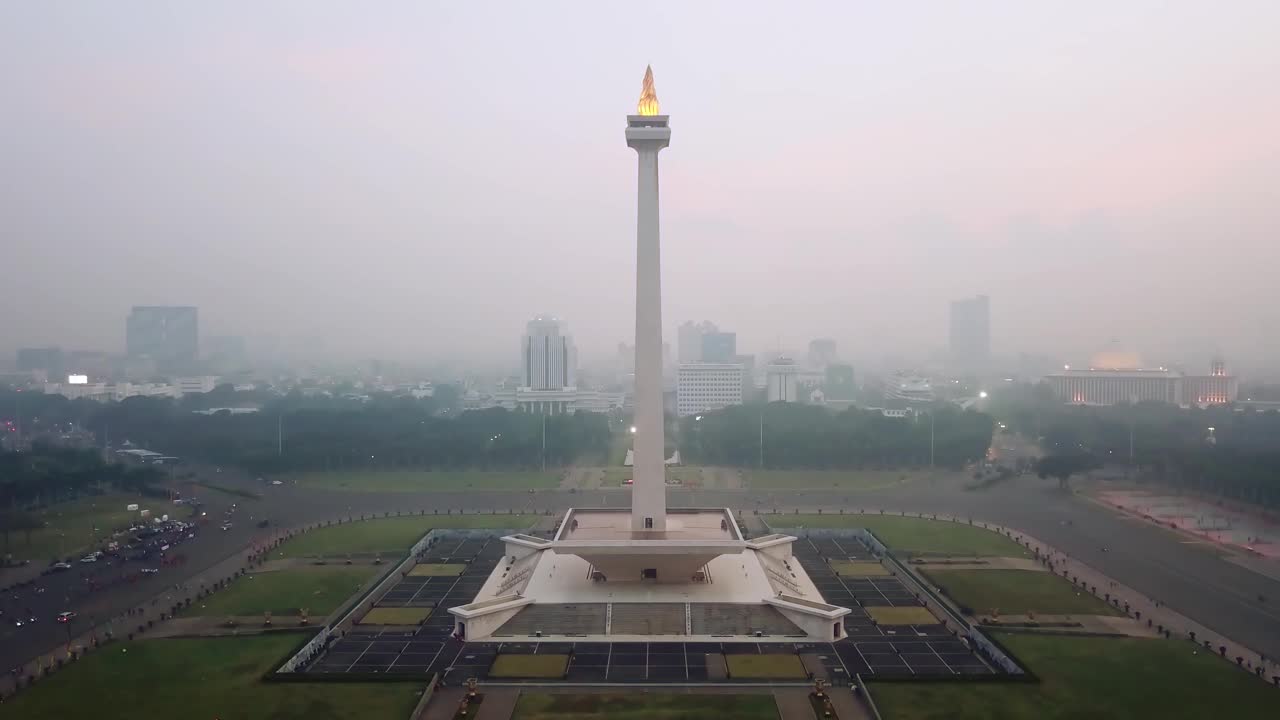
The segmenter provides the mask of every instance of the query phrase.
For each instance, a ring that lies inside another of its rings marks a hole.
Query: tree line
[[[52,431],[73,425],[91,431],[98,442],[118,447],[126,440],[134,445],[188,460],[239,466],[256,473],[338,469],[527,469],[559,467],[586,457],[604,456],[609,446],[608,418],[588,412],[545,417],[496,408],[445,415],[434,398],[374,395],[367,401],[300,394],[264,398],[259,412],[242,414],[226,412],[197,413],[192,410],[237,406],[236,393],[210,398],[211,393],[181,399],[136,397],[113,403],[68,400],[60,396],[24,394],[24,431]],[[0,409],[11,398],[0,397]]]
[[[924,413],[902,417],[887,417],[881,411],[852,408],[837,413],[819,406],[790,403],[772,403],[765,405],[734,406],[701,415],[681,418],[678,429],[682,457],[686,463],[783,469],[892,468],[930,465],[957,468],[985,457],[991,442],[995,422],[988,414],[942,405]]]
[[[1148,402],[1101,407],[1066,405],[1055,399],[1046,386],[1019,385],[992,392],[991,411],[1011,428],[1028,437],[1037,437],[1045,455],[1036,471],[1065,485],[1071,476],[1106,466],[1127,468],[1139,479],[1158,481],[1191,490],[1280,508],[1280,412],[1240,411],[1230,406],[1183,408],[1164,403]]]

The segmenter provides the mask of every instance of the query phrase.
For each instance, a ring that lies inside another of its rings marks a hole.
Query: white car
[[[156,574],[160,571],[156,568],[144,568],[139,571],[143,574]]]
[[[79,560],[80,563],[96,563],[98,559],[95,555],[87,555]]]

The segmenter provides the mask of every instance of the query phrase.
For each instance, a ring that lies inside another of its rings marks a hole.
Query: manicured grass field
[[[864,607],[868,615],[880,625],[891,626],[922,625],[931,625],[938,624],[939,620],[925,607],[917,606],[888,607],[883,606]]]
[[[611,436],[606,463],[611,466],[621,466],[624,464],[627,451],[632,448],[633,436],[628,432],[616,432]]]
[[[793,489],[824,489],[871,490],[887,488],[913,481],[922,476],[919,472],[908,471],[810,470],[743,470],[744,485],[752,490]]]
[[[299,486],[321,489],[360,492],[411,492],[549,489],[558,487],[560,479],[555,472],[543,472],[437,471],[331,471],[280,476],[286,482],[296,482]]]
[[[502,654],[497,656],[489,672],[490,677],[501,678],[559,678],[563,676],[567,668],[569,656],[565,654],[540,654],[532,655]]]
[[[862,561],[833,561],[830,566],[839,576],[853,578],[887,576],[891,573],[880,562]]]
[[[190,616],[243,616],[260,615],[268,611],[277,616],[298,615],[301,608],[307,608],[312,616],[322,618],[337,609],[375,575],[379,568],[369,565],[303,567],[246,575],[232,582],[230,586],[192,604],[183,614]]]
[[[1219,717],[1234,720],[1270,720],[1278,716],[1280,691],[1189,642],[1157,639],[1084,637],[1004,633],[993,635],[1041,678],[1041,683],[870,683],[870,688],[885,720],[1128,720],[1148,717],[1164,720],[1196,720]]]
[[[299,644],[303,636],[293,632],[254,636],[195,639],[162,639],[113,644],[92,654],[4,703],[0,716],[33,720],[66,720],[70,718],[93,718],[97,720],[136,720],[155,717],[183,717],[282,720],[344,720],[355,717],[382,720],[401,720],[409,715],[423,688],[423,683],[264,683],[259,678]]]
[[[383,553],[391,557],[402,557],[411,546],[432,528],[473,528],[524,529],[537,521],[536,516],[516,515],[440,515],[405,516],[353,522],[315,529],[292,539],[275,552],[272,557],[342,557],[354,553]]]
[[[521,693],[511,720],[705,720],[709,718],[732,718],[736,720],[778,720],[779,716],[775,702],[770,694],[667,694],[603,693],[599,694]]]
[[[185,519],[189,510],[165,500],[118,493],[114,493],[55,504],[30,513],[33,518],[48,524],[44,527],[32,530],[28,538],[26,531],[14,531],[8,534],[8,544],[0,535],[0,555],[12,553],[15,559],[27,559],[43,564],[55,557],[61,558],[80,555],[88,548],[109,537],[114,530],[126,528],[139,517],[138,511],[126,511],[127,504],[136,503],[143,509],[150,509],[155,517],[165,514]]]
[[[737,679],[782,679],[805,678],[807,674],[798,655],[790,653],[772,653],[768,654],[726,654],[725,658],[730,677]]]
[[[773,528],[868,528],[892,550],[902,555],[930,556],[1028,557],[1030,553],[1011,539],[976,525],[971,526],[965,523],[876,514],[826,514],[774,515],[763,516]]]
[[[418,625],[427,619],[432,613],[432,608],[414,608],[375,607],[356,623],[362,625],[398,625],[403,626]]]
[[[409,575],[416,577],[452,577],[460,575],[465,568],[465,565],[459,564],[429,563],[417,564],[410,570]]]
[[[677,481],[684,487],[699,487],[703,481],[702,469],[698,467],[667,467],[666,472],[666,477],[669,483]],[[633,468],[625,467],[612,467],[603,469],[604,474],[600,487],[624,487],[625,480],[633,478]]]
[[[923,573],[932,583],[945,589],[947,595],[959,604],[971,608],[977,613],[988,613],[995,609],[1004,614],[1098,615],[1118,615],[1123,614],[1102,600],[1073,586],[1068,580],[1048,572],[1016,569],[965,570],[929,569]]]
[[[626,479],[633,478],[633,472],[632,468],[624,467],[612,467],[604,469],[604,477],[601,482],[601,487],[622,487]]]

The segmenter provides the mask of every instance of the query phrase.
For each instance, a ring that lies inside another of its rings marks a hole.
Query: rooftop
[[[557,542],[572,541],[742,541],[736,523],[728,511],[721,509],[668,509],[666,531],[632,531],[630,509],[573,509],[566,516],[556,537]]]

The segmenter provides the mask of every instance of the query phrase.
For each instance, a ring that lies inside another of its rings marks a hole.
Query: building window
[[[646,517],[644,520],[644,529],[653,529],[653,517]]]

